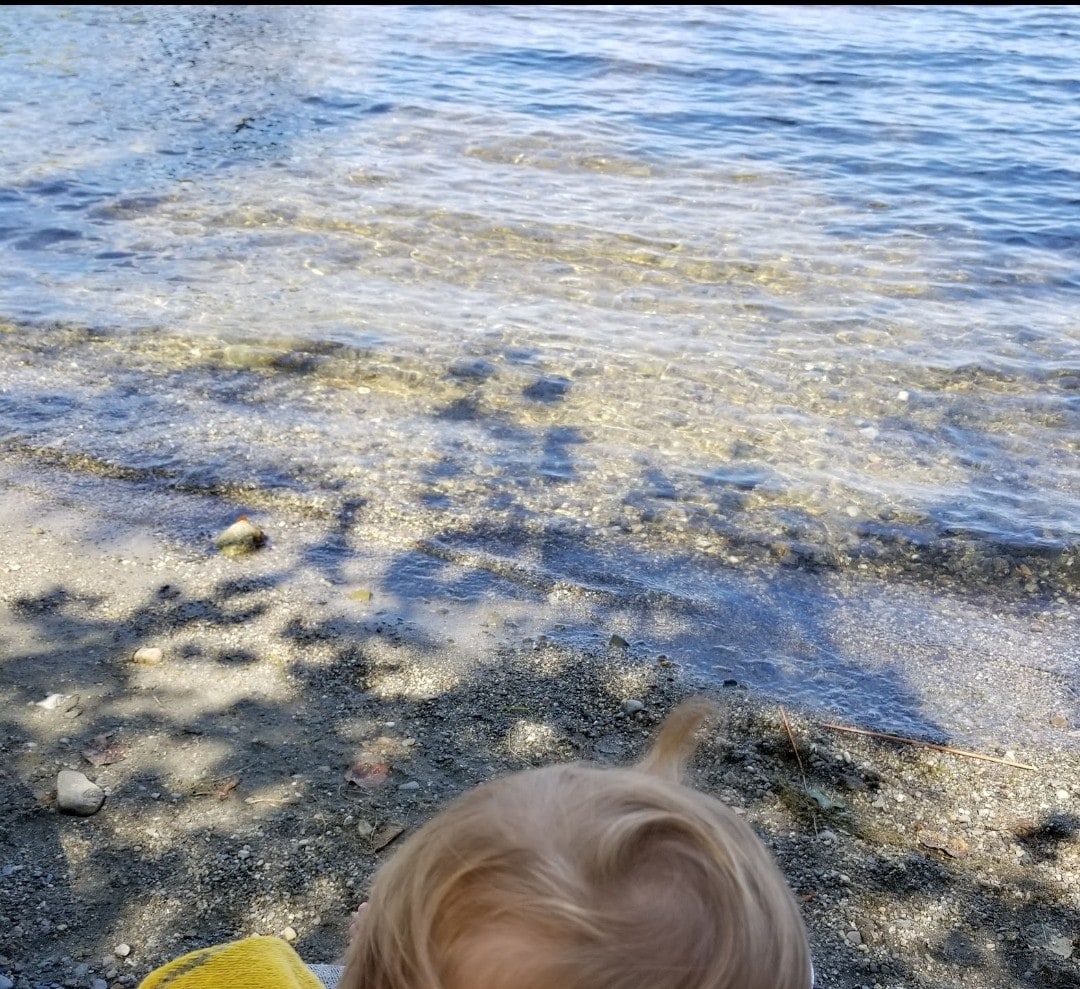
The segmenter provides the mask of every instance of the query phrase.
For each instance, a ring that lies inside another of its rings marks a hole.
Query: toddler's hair
[[[376,875],[369,903],[350,946],[340,989],[810,989],[811,971],[805,928],[792,894],[765,847],[744,821],[715,799],[678,782],[695,745],[693,732],[716,708],[705,700],[682,703],[665,721],[650,751],[634,768],[604,768],[578,763],[524,771],[470,790],[416,833]]]

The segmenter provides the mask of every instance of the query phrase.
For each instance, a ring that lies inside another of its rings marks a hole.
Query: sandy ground
[[[454,597],[451,574],[443,599],[413,600],[378,589],[378,548],[356,547],[348,569],[332,562],[344,536],[330,525],[264,511],[252,515],[271,536],[265,549],[234,561],[215,552],[212,538],[241,511],[235,503],[143,490],[121,480],[73,478],[11,462],[0,466],[0,989],[53,985],[92,989],[135,984],[150,968],[188,949],[252,933],[284,933],[308,961],[333,961],[343,950],[349,915],[398,836],[418,826],[455,794],[499,773],[574,757],[619,764],[638,755],[665,711],[697,688],[672,657],[647,654],[630,640],[591,651],[558,647],[537,632],[548,618],[537,605],[491,607]],[[992,753],[1036,766],[1025,769],[835,732],[806,712],[787,711],[736,688],[713,690],[724,714],[704,740],[693,770],[694,782],[739,809],[772,849],[804,906],[821,987],[1080,986],[1080,761],[1073,750]],[[76,769],[106,790],[104,806],[89,818],[56,810],[57,773]],[[143,647],[162,650],[160,661],[132,661]]]

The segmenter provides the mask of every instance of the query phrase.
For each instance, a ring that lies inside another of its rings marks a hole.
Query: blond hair
[[[678,782],[694,746],[693,733],[715,707],[698,699],[683,704],[669,716],[645,759],[633,768],[611,769],[575,763],[525,771],[481,786],[463,796],[416,833],[377,874],[368,907],[349,949],[341,989],[764,989],[808,989],[811,971],[805,929],[793,896],[766,849],[746,824],[717,800]]]

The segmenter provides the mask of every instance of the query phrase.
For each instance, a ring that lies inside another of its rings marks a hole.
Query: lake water
[[[1041,744],[1079,745],[1080,633],[1073,618],[1080,582],[1080,10],[1070,7],[124,7],[6,7],[0,20],[0,441],[11,458],[142,486],[222,496],[258,515],[291,510],[357,527],[400,556],[381,591],[466,602],[576,602],[570,614],[533,632],[600,649],[618,628],[641,655],[662,651],[716,683],[729,679],[875,727],[985,742],[1022,728]]]

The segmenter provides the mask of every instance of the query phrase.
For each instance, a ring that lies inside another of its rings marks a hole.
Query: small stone
[[[1069,725],[1068,719],[1064,714],[1056,713],[1050,717],[1050,724],[1054,727],[1061,729],[1066,729]]]
[[[398,789],[401,791],[415,791],[420,789],[420,782],[413,780],[399,785]]]
[[[6,976],[0,975],[0,989],[13,989],[14,983],[11,979],[7,978]]]
[[[622,712],[627,715],[634,715],[644,710],[645,704],[640,700],[631,698],[624,701],[621,706]]]
[[[369,837],[373,834],[375,829],[369,820],[360,819],[356,825],[356,829],[361,838],[365,838]]]
[[[250,857],[251,853],[250,849],[246,846],[237,851],[237,858],[244,860]]]
[[[280,932],[279,936],[287,942],[292,942],[297,939],[298,935],[293,927],[290,926],[285,928]]]
[[[347,595],[350,600],[356,601],[362,603],[366,603],[372,601],[373,593],[369,588],[358,588]]]
[[[629,644],[627,640],[620,635],[613,633],[609,640],[609,647],[625,651],[629,648]]]
[[[46,710],[55,710],[64,706],[66,701],[69,700],[69,696],[61,693],[51,693],[42,700],[32,703],[36,706],[38,706]]]
[[[850,945],[857,946],[862,943],[862,936],[858,930],[851,930],[844,936]]]
[[[216,540],[217,547],[223,554],[229,557],[236,557],[250,553],[260,548],[265,542],[265,533],[260,528],[249,521],[244,515],[219,534]]]
[[[91,989],[108,989],[108,985],[107,980],[98,978],[93,980],[91,984]]]
[[[58,773],[57,782],[57,807],[61,812],[81,816],[91,816],[100,809],[105,799],[105,791],[82,774],[72,770],[63,770]]]
[[[122,958],[128,957],[131,953],[132,949],[127,943],[120,943],[114,947],[113,951],[116,956]]]
[[[157,647],[141,647],[132,655],[132,660],[135,664],[153,666],[158,665],[162,662],[164,657],[163,650]]]

